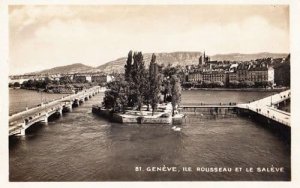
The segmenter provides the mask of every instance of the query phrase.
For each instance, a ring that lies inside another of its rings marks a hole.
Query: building
[[[59,80],[61,83],[66,83],[64,84],[68,83],[71,83],[73,80],[73,76],[69,75],[64,75],[60,77]]]
[[[283,62],[285,63],[281,63],[275,66],[274,67],[274,81],[277,86],[285,86],[290,87],[290,62]]]
[[[238,77],[236,71],[234,72],[229,72],[227,73],[228,77],[228,82],[231,82],[238,81]]]
[[[285,74],[289,76],[288,68],[282,68],[285,67],[289,67],[286,65],[280,65],[276,66],[277,73],[273,68],[267,60],[266,62],[264,58],[260,61],[255,60],[255,61],[242,62],[242,63],[235,62],[231,64],[229,63],[225,63],[214,61],[210,62],[206,57],[204,52],[204,60],[201,56],[199,59],[199,64],[197,68],[192,68],[188,70],[188,82],[201,82],[199,83],[208,82],[222,82],[226,87],[230,83],[236,82],[234,83],[249,81],[256,83],[258,87],[261,84],[265,85],[268,81],[274,85],[275,71],[278,78],[278,83],[282,83],[280,85],[289,83],[289,78],[284,78],[285,81],[281,80],[279,75]],[[288,73],[283,73],[287,71]],[[205,62],[203,65],[203,61]],[[259,83],[264,82],[266,83]]]
[[[101,74],[95,74],[97,75],[92,75],[91,80],[91,82],[104,83],[108,82],[107,81],[107,75]]]
[[[71,85],[57,85],[49,84],[46,89],[47,89],[47,92],[52,93],[58,93],[71,94],[75,93],[75,90],[73,86]]]
[[[194,72],[189,73],[188,77],[188,81],[191,82],[202,82],[203,78],[202,77],[202,72],[198,70],[196,71],[192,71]]]
[[[196,71],[190,72],[188,76],[188,81],[191,82],[202,82],[206,81],[213,82],[222,82],[226,85],[228,81],[228,77],[225,71],[224,70],[212,71],[202,71],[198,70]]]
[[[262,65],[253,65],[249,70],[249,80],[255,82],[259,82],[268,81],[274,83],[274,69],[271,67],[266,66],[268,65],[264,65],[260,64]]]
[[[268,81],[272,83],[273,84],[274,84],[274,80],[275,76],[274,69],[273,67],[268,67]]]
[[[204,65],[208,62],[210,61],[210,57],[209,57],[205,55],[205,50],[202,57],[201,55],[199,58],[199,65]]]
[[[107,82],[111,82],[115,80],[115,77],[111,75],[107,75],[107,79],[106,80]]]
[[[60,74],[54,74],[47,76],[52,80],[54,80],[59,81],[61,77],[61,75]]]
[[[92,76],[89,74],[74,74],[73,79],[75,82],[80,83],[91,82],[92,80]]]
[[[73,78],[74,82],[79,83],[83,83],[87,82],[86,76],[85,75],[75,74]]]
[[[236,71],[237,75],[237,80],[240,81],[245,81],[249,80],[249,70],[251,66],[251,64],[248,64],[240,63],[238,66]]]
[[[90,75],[84,75],[86,76],[86,80],[89,82],[92,82],[92,76]]]
[[[226,83],[226,75],[225,71],[210,71],[206,72],[203,72],[202,75],[202,80],[204,81],[217,82],[219,81],[224,83],[225,85]]]
[[[91,82],[105,83],[112,82],[114,80],[114,76],[101,74],[95,74],[97,75],[92,75],[91,78]]]
[[[229,70],[227,71],[232,72],[236,72],[238,65],[239,64],[234,63],[236,64],[232,64],[229,66]]]
[[[19,79],[10,79],[9,77],[9,83],[12,84],[17,83],[22,84],[24,82],[30,80],[28,78],[26,79],[21,78]]]

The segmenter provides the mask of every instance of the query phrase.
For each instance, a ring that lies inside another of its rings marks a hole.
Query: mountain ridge
[[[31,73],[26,74],[58,74],[63,73],[70,74],[74,73],[93,72],[102,72],[111,73],[115,72],[122,73],[124,70],[124,66],[128,56],[124,56],[95,67],[90,66],[82,63],[76,63],[68,65],[61,66],[55,67],[49,69],[38,71]],[[162,64],[166,66],[170,64],[174,66],[179,65],[183,66],[195,64],[198,64],[200,56],[203,56],[203,53],[194,51],[191,52],[187,51],[178,51],[174,52],[167,52],[155,53],[156,57],[156,61],[158,64]],[[240,53],[214,54],[216,55],[209,56],[211,61],[246,61],[264,58],[270,57],[275,58],[281,58],[286,57],[289,53],[277,53],[262,52],[258,53],[252,53],[248,54]],[[143,55],[146,68],[149,64],[151,59],[152,53],[144,53]]]
[[[52,68],[39,71],[28,73],[26,74],[53,74],[66,73],[70,73],[70,74],[78,72],[88,72],[94,70],[94,67],[87,65],[86,65],[82,63],[76,63],[72,64],[66,65],[55,67]]]
[[[171,52],[169,53],[155,53],[157,63],[160,64],[168,65],[169,63],[175,66],[178,65],[185,66],[187,65],[198,64],[200,55],[204,56],[202,52]],[[212,56],[209,56],[211,61],[247,61],[264,58],[270,57],[275,58],[281,58],[285,57],[289,54],[287,53],[277,53],[262,52],[258,53],[251,53],[247,54],[239,53],[217,54]],[[97,67],[100,70],[111,73],[114,72],[122,72],[122,68],[123,69],[127,59],[127,57],[122,57],[115,60],[106,63]],[[149,65],[151,59],[152,53],[145,53],[146,54],[143,54],[145,63],[145,67]]]

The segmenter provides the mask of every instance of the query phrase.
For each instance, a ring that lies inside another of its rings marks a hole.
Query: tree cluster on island
[[[125,109],[130,109],[141,110],[143,105],[147,105],[147,110],[150,111],[151,106],[152,116],[157,109],[159,103],[171,102],[173,109],[172,115],[174,115],[174,111],[181,101],[181,88],[180,79],[176,75],[176,69],[169,67],[164,68],[156,63],[156,55],[152,53],[150,64],[148,70],[145,65],[142,52],[134,52],[130,51],[125,65],[125,74],[116,76],[114,80],[107,84],[107,89],[103,101],[103,105],[106,109],[110,109],[114,112],[118,112],[125,113]]]
[[[43,80],[31,79],[21,82],[23,83],[16,82],[12,84],[13,83],[9,83],[9,87],[15,87],[13,88],[19,87],[23,89],[33,90],[44,91],[48,92],[55,89],[55,88],[60,86],[66,89],[72,90],[80,88],[78,89],[89,88],[93,86],[98,85],[102,86],[104,84],[93,82],[95,83],[90,83],[87,81],[82,81],[78,80],[76,81],[72,80],[68,77],[61,77],[60,80],[52,80],[48,77],[45,77]]]

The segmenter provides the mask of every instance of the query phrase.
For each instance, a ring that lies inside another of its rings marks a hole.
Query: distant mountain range
[[[106,63],[97,67],[88,66],[81,63],[78,63],[65,66],[61,66],[45,70],[32,73],[30,74],[46,74],[71,73],[94,72],[104,72],[108,73],[117,72],[124,72],[124,66],[127,59],[127,55],[126,57],[122,57],[112,61]],[[157,63],[166,65],[170,64],[175,66],[178,65],[185,66],[187,65],[198,64],[200,55],[204,55],[200,52],[172,52],[170,53],[155,53],[157,58],[156,59]],[[275,58],[282,58],[287,56],[289,54],[283,53],[272,53],[262,52],[264,53],[244,54],[237,53],[225,54],[217,54],[209,57],[213,61],[215,60],[220,61],[246,61],[264,58],[270,57]],[[149,64],[151,59],[152,53],[143,54],[146,68]]]
[[[175,66],[177,65],[186,66],[184,65],[198,64],[199,58],[202,54],[203,53],[197,52],[173,52],[171,53],[155,53],[156,57],[156,61],[158,64],[162,64],[166,65],[170,64]],[[126,62],[127,58],[128,57],[123,57],[113,61],[111,61],[100,66],[96,68],[105,72],[120,72],[124,71],[124,66]],[[143,56],[145,63],[145,65],[147,68],[149,64],[151,59],[152,53],[144,53]]]
[[[224,61],[247,61],[252,60],[265,58],[269,57],[276,58],[280,58],[287,57],[288,54],[286,53],[274,53],[262,52],[262,53],[244,54],[237,53],[223,54],[217,54],[213,56],[211,56],[211,60]]]
[[[55,67],[53,68],[40,71],[28,73],[29,74],[50,74],[69,73],[69,74],[81,72],[91,72],[95,71],[95,68],[91,66],[85,65],[81,63],[77,63],[73,64],[64,66]]]

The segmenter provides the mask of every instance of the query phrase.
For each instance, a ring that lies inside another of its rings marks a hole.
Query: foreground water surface
[[[206,180],[212,181],[227,180],[290,180],[290,146],[276,134],[266,129],[261,125],[247,118],[234,117],[226,118],[204,118],[196,114],[190,115],[182,126],[181,132],[174,132],[170,126],[124,125],[112,123],[91,113],[91,106],[101,100],[104,94],[99,94],[79,107],[74,109],[72,113],[66,113],[60,118],[52,120],[46,125],[38,124],[24,137],[11,137],[9,148],[9,181],[139,181],[143,180],[147,181],[166,180],[176,181],[187,180],[201,181]],[[245,102],[273,94],[268,92],[184,91],[182,97],[182,103],[219,102]],[[226,169],[232,169],[232,172],[214,172],[196,171],[197,167],[204,169],[216,167]],[[257,168],[270,168],[272,167],[284,168],[284,172],[257,172]],[[165,167],[176,167],[176,172],[154,172],[157,167]],[[24,99],[24,97],[13,98],[10,91],[10,104]],[[246,168],[254,168],[253,172],[246,172]],[[186,169],[190,167],[192,171],[183,171],[183,166]],[[242,168],[241,172],[233,171],[237,168]]]

